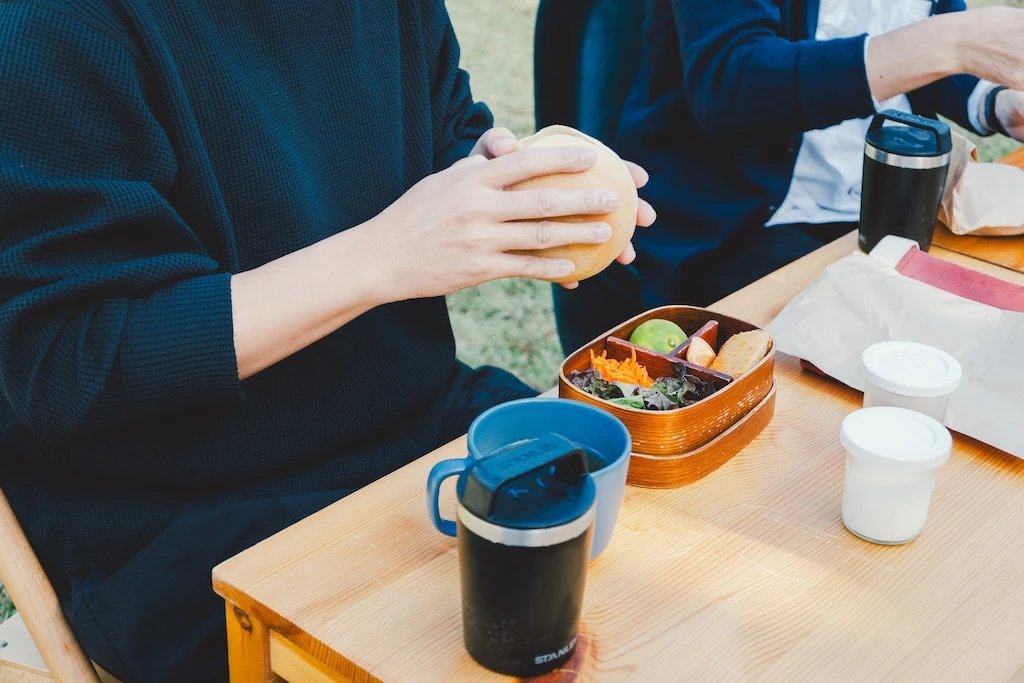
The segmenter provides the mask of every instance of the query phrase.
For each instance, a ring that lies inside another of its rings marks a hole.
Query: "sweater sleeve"
[[[434,170],[439,171],[447,168],[456,161],[467,156],[478,138],[492,126],[493,121],[491,113],[485,104],[473,100],[469,84],[469,74],[459,68],[460,48],[443,0],[424,0],[422,13],[428,59],[433,59],[430,69],[434,149]]]
[[[0,390],[20,422],[36,436],[52,442],[72,438],[77,434],[118,427],[189,404],[242,400],[233,343],[230,278],[172,206],[177,166],[169,138],[148,106],[143,74],[126,43],[92,24],[34,4],[0,2],[0,88],[4,102],[0,133]]]
[[[870,116],[874,111],[864,58],[865,35],[824,41],[812,40],[790,41],[782,37],[779,9],[767,0],[716,0],[712,2],[672,0],[684,71],[684,88],[694,116],[708,134],[733,139],[763,135],[796,134],[833,125],[846,120]]]

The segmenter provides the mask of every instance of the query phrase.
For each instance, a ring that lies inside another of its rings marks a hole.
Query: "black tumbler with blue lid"
[[[478,459],[461,474],[457,486],[457,537],[461,582],[464,641],[470,655],[483,666],[499,673],[515,676],[536,676],[556,669],[572,656],[575,648],[596,513],[596,489],[588,473],[585,452],[575,444],[554,434]]]
[[[866,136],[861,201],[861,209],[858,246],[869,253],[885,235],[895,235],[915,240],[921,249],[926,251],[930,248],[947,177],[952,148],[952,136],[948,125],[936,120],[895,110],[885,110],[873,118]]]

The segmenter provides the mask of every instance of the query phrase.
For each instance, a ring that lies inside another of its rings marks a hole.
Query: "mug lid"
[[[951,456],[952,438],[949,430],[936,420],[922,413],[902,408],[887,406],[879,406],[860,409],[847,416],[842,423],[840,441],[849,454],[858,459],[881,465],[893,465],[923,470],[933,469],[944,463]]]
[[[947,155],[952,151],[952,135],[948,125],[940,121],[905,112],[890,109],[877,113],[873,119],[866,136],[867,145],[887,154],[905,157],[931,157]],[[902,125],[884,125],[887,121]]]
[[[962,369],[958,361],[950,354],[928,345],[907,341],[887,341],[870,345],[862,354],[862,363],[867,379],[880,388],[899,395],[920,398],[936,397],[951,393],[959,386],[962,378]]]
[[[588,471],[585,452],[577,444],[556,434],[550,435],[513,446],[473,462],[460,477],[457,489],[461,514],[464,510],[476,518],[497,527],[515,530],[537,530],[564,526],[588,515],[595,503],[596,489]]]

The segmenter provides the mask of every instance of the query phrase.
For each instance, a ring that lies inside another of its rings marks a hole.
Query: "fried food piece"
[[[711,366],[713,370],[737,377],[746,372],[766,356],[771,347],[771,336],[763,330],[752,330],[734,335],[723,344]]]

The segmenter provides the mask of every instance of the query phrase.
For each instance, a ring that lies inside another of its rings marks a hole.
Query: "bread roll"
[[[634,233],[638,206],[638,194],[630,172],[618,155],[599,141],[571,127],[555,125],[547,127],[519,141],[518,148],[575,146],[588,147],[597,153],[596,164],[586,171],[578,173],[565,173],[533,178],[506,188],[510,190],[551,188],[566,189],[603,189],[617,193],[620,201],[618,209],[610,213],[598,215],[578,215],[552,218],[551,220],[566,222],[580,222],[603,221],[612,226],[613,236],[603,244],[580,244],[523,252],[549,258],[566,258],[576,263],[576,269],[571,275],[551,281],[562,283],[586,279],[601,272],[625,250]]]

